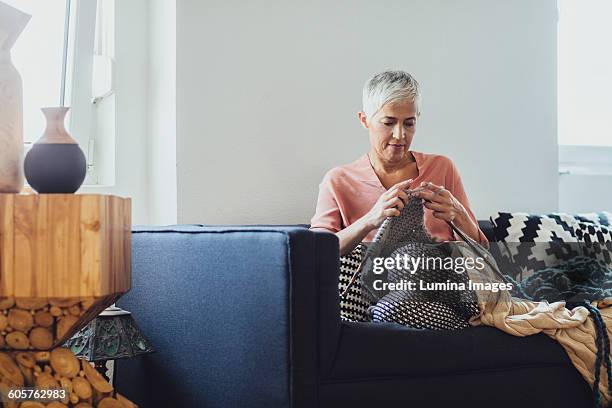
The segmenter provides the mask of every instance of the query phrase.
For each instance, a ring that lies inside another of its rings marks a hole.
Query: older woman
[[[409,198],[407,190],[422,187],[421,191],[413,194],[423,200],[426,208],[424,216],[425,227],[434,238],[441,241],[457,239],[446,221],[452,221],[461,231],[488,247],[488,241],[480,229],[472,212],[458,172],[452,161],[444,156],[417,152],[410,150],[419,116],[420,92],[418,83],[410,74],[400,71],[388,71],[376,75],[366,82],[363,92],[363,111],[358,112],[359,121],[369,133],[370,151],[351,163],[334,168],[327,172],[320,185],[316,212],[311,221],[311,228],[331,231],[339,237],[341,256],[349,253],[362,241],[371,241],[377,229],[386,217],[398,215]]]

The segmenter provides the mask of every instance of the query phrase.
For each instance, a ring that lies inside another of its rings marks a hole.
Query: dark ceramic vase
[[[25,158],[24,168],[26,178],[30,186],[38,193],[74,193],[79,189],[85,178],[86,172],[86,157],[76,142],[66,131],[64,125],[64,120],[69,108],[60,107],[58,108],[43,108],[42,110],[47,119],[47,127],[43,135],[31,148]]]

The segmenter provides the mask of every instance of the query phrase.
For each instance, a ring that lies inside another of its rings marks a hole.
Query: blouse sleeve
[[[342,227],[341,214],[331,180],[330,174],[328,172],[323,179],[319,186],[319,191],[315,213],[310,222],[310,228],[323,228],[335,232],[341,231]]]
[[[468,213],[469,216],[474,222],[478,228],[479,236],[479,242],[483,245],[488,248],[489,246],[489,242],[485,235],[481,230],[478,224],[477,220],[472,211],[470,207],[469,201],[462,182],[461,178],[457,169],[452,161],[450,162],[451,168],[450,174],[451,178],[450,182],[448,186],[446,186],[457,200],[462,204]]]

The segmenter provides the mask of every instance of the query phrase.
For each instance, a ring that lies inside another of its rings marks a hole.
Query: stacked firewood
[[[0,348],[16,350],[48,350],[59,340],[65,336],[69,329],[78,323],[81,317],[91,306],[94,302],[94,298],[66,298],[60,299],[16,298],[5,298],[0,301]]]
[[[3,396],[3,403],[5,408],[120,408],[138,408],[135,404],[113,390],[112,386],[88,361],[78,359],[68,348],[56,348],[50,351],[42,351],[0,352],[0,391]],[[34,387],[41,390],[65,390],[65,397],[55,401],[47,400],[46,404],[42,402],[34,401],[17,402],[8,398],[10,389],[19,389],[24,387]]]
[[[3,407],[10,408],[137,408],[136,405],[114,391],[112,385],[87,361],[78,359],[68,348],[52,348],[56,343],[64,338],[69,331],[83,319],[85,314],[95,302],[95,298],[65,298],[61,299],[15,298],[0,299],[0,349],[8,350],[0,353],[0,391]],[[9,391],[22,389],[26,386],[42,390],[65,390],[65,397],[54,401],[19,401],[15,398],[9,398]]]

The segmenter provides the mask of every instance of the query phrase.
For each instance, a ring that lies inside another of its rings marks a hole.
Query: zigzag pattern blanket
[[[596,368],[598,345],[597,330],[593,315],[586,306],[578,306],[568,310],[565,302],[534,301],[513,297],[508,290],[490,291],[492,290],[475,290],[479,312],[469,319],[469,325],[474,326],[483,325],[492,326],[509,334],[522,337],[540,333],[544,333],[560,343],[567,353],[573,364],[583,377],[592,387],[596,380],[596,370],[600,370],[597,375],[598,387],[602,401],[606,407],[612,403],[608,390],[610,386],[603,357]],[[364,286],[370,288],[369,293],[376,301],[385,295],[371,289],[373,276],[372,272],[374,256],[387,256],[412,239],[415,242],[430,242],[430,237],[422,233],[422,206],[419,200],[414,199],[406,205],[400,217],[389,217],[378,232],[374,245],[369,248],[364,261],[361,281]],[[453,242],[453,256],[467,258],[485,258],[485,268],[467,268],[467,273],[471,281],[486,288],[499,283],[502,275],[492,255],[478,243],[463,234],[453,225],[450,226],[465,240]],[[594,308],[598,308],[608,336],[612,338],[612,298],[590,303]]]

